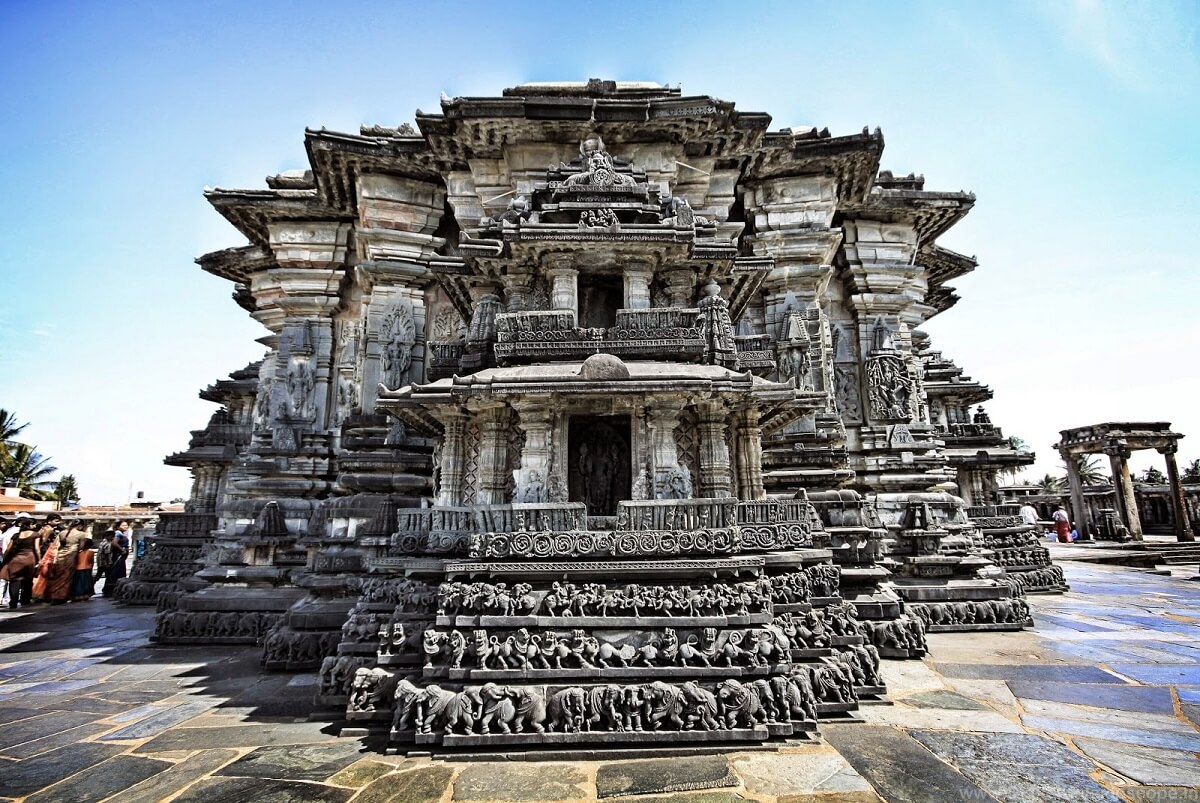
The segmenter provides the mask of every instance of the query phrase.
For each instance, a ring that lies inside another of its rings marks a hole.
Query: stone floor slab
[[[1026,681],[1057,682],[1083,684],[1095,683],[1112,684],[1122,682],[1122,679],[1098,667],[1086,665],[1074,665],[1052,666],[1023,664],[1015,665],[944,663],[935,663],[937,670],[948,677],[976,679],[997,679],[1009,681]]]
[[[996,799],[936,756],[908,735],[890,727],[863,725],[830,725],[822,728],[825,737],[852,766],[888,803],[926,803],[930,801],[981,801],[995,803]]]
[[[1007,683],[1015,697],[1024,699],[1041,700],[1092,706],[1147,713],[1172,714],[1174,709],[1170,689],[1160,687],[1134,686],[1127,684],[1084,684],[1014,680]]]
[[[619,762],[602,764],[597,771],[596,782],[597,794],[599,798],[687,791],[732,786],[737,786],[738,780],[731,768],[729,762],[724,756],[711,755]]]
[[[856,713],[865,722],[878,725],[892,725],[901,727],[970,730],[1017,733],[1024,732],[1019,724],[990,709],[982,711],[978,710],[913,708],[901,703],[890,706],[864,706]]]
[[[826,744],[785,753],[763,752],[738,754],[731,757],[731,762],[747,793],[756,795],[793,796],[833,793],[873,793],[873,789],[850,765],[844,758]]]
[[[394,771],[394,766],[369,759],[362,759],[340,770],[328,780],[329,784],[358,788],[365,786],[380,777]]]
[[[577,765],[533,763],[505,764],[482,762],[465,768],[454,783],[453,801],[552,801],[585,797],[591,795],[585,787],[588,779]]]
[[[335,740],[336,736],[321,731],[330,727],[323,723],[298,723],[292,724],[256,723],[238,726],[207,728],[175,728],[138,747],[135,752],[142,753],[184,749],[194,750],[227,747],[252,747],[291,744],[316,744]]]
[[[28,758],[68,745],[87,739],[108,730],[109,725],[94,723],[90,723],[78,727],[51,733],[44,737],[19,744],[5,749],[0,755],[10,758],[23,759]]]
[[[189,702],[173,705],[136,722],[105,735],[102,739],[106,741],[139,739],[148,738],[159,735],[173,726],[189,720],[211,708],[215,703],[211,701],[194,700]]]
[[[442,800],[453,778],[454,770],[446,765],[429,765],[416,768],[384,776],[370,783],[354,799],[354,803],[437,803]]]
[[[218,749],[199,752],[127,789],[121,794],[119,803],[158,803],[197,780],[213,772],[236,757],[239,751],[229,749]]]
[[[83,743],[61,748],[33,758],[7,764],[3,768],[3,793],[17,797],[28,795],[68,777],[87,767],[97,764],[121,752],[122,747],[96,743]]]
[[[1150,729],[1195,734],[1197,729],[1173,715],[1138,712],[1127,712],[1103,708],[1094,708],[1083,705],[1030,700],[1023,703],[1024,715],[1067,719],[1137,729]]]
[[[93,803],[120,792],[149,778],[171,767],[171,763],[140,757],[120,755],[103,762],[26,798],[25,803]]]
[[[1200,733],[1178,733],[1119,727],[1101,724],[1035,716],[1027,716],[1022,719],[1027,727],[1047,732],[1089,737],[1173,749],[1200,751]]]
[[[209,778],[200,780],[174,799],[173,803],[264,803],[341,803],[348,800],[354,794],[353,790],[344,789],[308,783],[266,779],[232,777],[228,778]]]
[[[1078,738],[1073,741],[1077,747],[1100,763],[1141,784],[1162,785],[1179,785],[1200,787],[1200,761],[1193,752],[1150,747],[1086,738]]]
[[[986,792],[1004,803],[1119,803],[1119,799],[1090,777],[1095,765],[1055,741],[1028,734],[955,733],[944,731],[913,731],[911,735],[933,753],[949,763]]]
[[[903,698],[903,704],[910,706],[920,708],[967,710],[977,711],[988,710],[987,707],[970,698],[956,692],[944,690],[931,690],[910,695]]]
[[[49,712],[36,717],[17,720],[0,729],[0,751],[27,742],[43,738],[58,732],[94,722],[98,716],[85,712]]]
[[[1200,666],[1183,664],[1160,664],[1122,663],[1110,665],[1113,671],[1134,679],[1142,683],[1156,685],[1200,685]]]
[[[357,741],[343,740],[338,742],[323,744],[260,747],[220,770],[219,775],[315,781],[323,781],[361,758],[361,748]]]

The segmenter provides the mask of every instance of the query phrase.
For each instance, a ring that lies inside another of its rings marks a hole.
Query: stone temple
[[[816,129],[770,130],[770,116],[656,84],[595,81],[515,86],[496,97],[443,99],[440,114],[417,113],[416,125],[305,132],[310,169],[268,177],[266,189],[208,191],[208,200],[249,242],[199,258],[201,268],[232,282],[234,300],[265,327],[266,356],[201,392],[221,408],[169,464],[188,467],[195,480],[187,513],[164,516],[152,549],[121,590],[126,603],[159,605],[156,640],[176,644],[262,643],[264,669],[320,670],[319,703],[351,733],[385,731],[399,750],[752,742],[802,736],[884,694],[879,659],[923,656],[926,631],[1017,630],[1030,624],[1025,592],[1064,590],[1062,574],[1012,508],[994,505],[997,474],[1034,458],[1013,448],[977,405],[992,394],[932,347],[919,326],[958,301],[948,282],[976,268],[974,260],[939,246],[937,239],[973,207],[973,194],[925,190],[923,177],[880,171],[883,137],[878,130],[838,136]]]

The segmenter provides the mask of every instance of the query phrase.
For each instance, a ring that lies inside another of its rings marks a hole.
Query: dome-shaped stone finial
[[[580,377],[587,380],[618,380],[629,379],[630,375],[628,368],[619,357],[609,354],[596,354],[587,358],[582,364],[580,372]]]

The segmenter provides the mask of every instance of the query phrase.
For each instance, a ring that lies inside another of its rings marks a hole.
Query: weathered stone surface
[[[778,753],[770,752],[740,754],[732,756],[733,767],[748,793],[787,796],[860,793],[873,795],[873,788],[849,764],[844,758],[827,746]]]
[[[963,710],[987,710],[987,707],[969,698],[955,692],[939,690],[920,692],[903,698],[904,704],[921,708],[933,708]]]
[[[1192,801],[1197,799],[1197,790],[1193,787],[1165,786],[1143,786],[1139,787],[1127,787],[1121,791],[1132,803],[1178,803]]]
[[[1200,761],[1194,752],[1150,747],[1086,738],[1078,738],[1073,741],[1077,747],[1100,763],[1133,780],[1143,784],[1200,786]]]
[[[156,775],[172,766],[168,762],[133,756],[116,756],[26,798],[29,803],[91,803],[113,795]]]
[[[296,745],[284,747],[260,747],[220,770],[219,775],[318,781],[325,780],[356,761],[360,755],[360,748],[357,742],[347,740],[330,744]]]
[[[317,723],[273,724],[256,723],[236,726],[213,728],[176,728],[156,737],[138,748],[135,752],[144,753],[184,749],[205,749],[227,747],[248,747],[289,744],[313,744],[332,741],[335,737],[321,731],[329,726]]]
[[[20,719],[0,728],[0,750],[4,750],[23,743],[43,738],[49,735],[93,722],[99,717],[86,712],[51,712],[34,717]]]
[[[101,740],[108,741],[139,739],[152,737],[162,733],[174,725],[187,721],[212,708],[216,702],[212,700],[195,700],[170,706],[132,724],[106,734]]]
[[[213,772],[236,757],[237,751],[229,749],[214,749],[199,752],[125,790],[121,795],[121,803],[158,803],[193,782]]]
[[[245,803],[250,800],[256,803],[341,803],[348,800],[354,794],[353,790],[343,789],[307,783],[267,779],[233,777],[201,779],[174,799],[174,803]]]
[[[96,743],[84,743],[61,748],[39,756],[3,766],[3,793],[16,797],[25,796],[68,777],[85,768],[101,762],[121,752],[122,747]]]
[[[888,727],[860,725],[830,725],[822,729],[826,738],[863,778],[867,780],[882,797],[891,803],[924,803],[931,800],[974,800],[994,803],[997,799],[938,758],[910,736]]]
[[[92,737],[107,730],[109,726],[97,723],[91,723],[74,728],[50,733],[42,738],[28,741],[5,749],[0,754],[5,757],[21,759],[30,757]]]
[[[1127,684],[1108,684],[1061,682],[1047,682],[1023,680],[1010,680],[1008,684],[1014,696],[1023,699],[1042,700],[1150,713],[1173,714],[1173,704],[1169,689],[1150,686],[1135,686]]]
[[[728,761],[724,756],[697,756],[602,764],[598,769],[596,779],[597,795],[601,798],[622,795],[637,795],[694,790],[737,785],[738,781],[732,771]]]
[[[1096,769],[1093,764],[1057,742],[1033,735],[955,733],[944,731],[916,731],[911,734],[934,753],[949,762],[980,787],[999,800],[1009,803],[1063,803],[1078,801],[1101,803],[1118,803],[1119,799],[1094,781],[1089,774]]]
[[[394,766],[376,761],[364,759],[348,766],[338,772],[328,780],[329,784],[359,788],[365,786],[380,777],[394,771]]]
[[[467,766],[454,782],[453,801],[548,801],[586,797],[588,793],[586,788],[587,778],[580,768],[569,764],[546,764],[542,763],[508,764],[481,763]]]
[[[1200,751],[1200,733],[1166,732],[1109,725],[1050,717],[1028,716],[1022,719],[1027,727],[1049,732],[1068,734],[1173,749]]]
[[[436,803],[442,800],[454,774],[454,768],[442,765],[432,765],[405,770],[378,778],[365,787],[355,798],[355,803]]]
[[[998,679],[1013,681],[1055,682],[1081,684],[1111,684],[1122,681],[1119,677],[1098,667],[1084,665],[1062,666],[1050,666],[1021,664],[1013,665],[945,663],[938,662],[936,666],[937,671],[951,678]]]

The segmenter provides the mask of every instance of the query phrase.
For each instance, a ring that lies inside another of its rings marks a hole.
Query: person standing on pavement
[[[130,544],[129,536],[130,526],[128,521],[123,520],[118,522],[114,528],[111,546],[111,562],[105,575],[105,581],[102,594],[106,597],[113,597],[116,593],[118,582],[127,576],[127,569],[126,562],[129,554]]]
[[[11,538],[0,562],[0,580],[9,581],[9,608],[14,609],[21,605],[29,606],[32,602],[32,584],[41,556],[38,534],[30,517],[17,520],[20,527],[19,532]]]
[[[1020,507],[1019,513],[1025,525],[1036,527],[1040,538],[1041,530],[1039,523],[1040,518],[1038,512],[1034,506],[1027,501]]]
[[[11,539],[20,531],[20,522],[23,514],[19,514],[14,520],[6,521],[3,526],[3,532],[0,532],[0,556],[3,556]],[[8,597],[9,589],[9,581],[5,580],[0,580],[0,604]]]
[[[1071,543],[1071,534],[1070,518],[1064,507],[1060,504],[1053,514],[1053,518],[1057,539],[1061,543]]]

